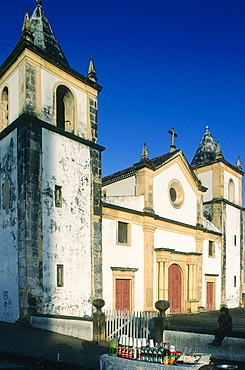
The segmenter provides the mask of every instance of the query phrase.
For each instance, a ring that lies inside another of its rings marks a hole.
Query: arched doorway
[[[170,313],[172,314],[177,313],[181,313],[181,291],[182,281],[180,267],[176,264],[171,264],[168,270],[168,299],[170,303]]]

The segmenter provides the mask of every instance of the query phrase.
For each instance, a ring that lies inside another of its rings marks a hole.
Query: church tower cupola
[[[223,156],[221,151],[220,144],[216,144],[214,139],[211,134],[207,125],[206,129],[201,141],[195,154],[191,163],[192,166],[195,167],[205,165],[210,163],[216,160],[217,159],[223,159]]]

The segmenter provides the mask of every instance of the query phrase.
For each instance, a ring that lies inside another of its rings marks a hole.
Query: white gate
[[[105,312],[105,339],[108,343],[115,335],[117,336],[126,335],[130,337],[137,338],[145,338],[148,340],[151,332],[153,328],[153,318],[157,316],[157,312],[153,311],[138,312],[109,310]]]

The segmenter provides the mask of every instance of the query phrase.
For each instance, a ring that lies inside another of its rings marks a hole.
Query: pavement
[[[15,324],[0,322],[0,368],[4,368],[7,366],[1,366],[1,361],[6,362],[7,361],[11,362],[22,363],[22,367],[18,366],[18,369],[59,369],[74,370],[78,369],[83,370],[99,370],[99,359],[101,355],[108,352],[108,344],[104,342],[98,344],[80,339],[52,332],[39,329],[26,325],[17,323]],[[219,311],[213,311],[211,312],[204,312],[196,314],[186,314],[172,315],[169,319],[170,325],[169,329],[183,330],[195,332],[198,328],[198,332],[208,332],[213,333],[213,329],[217,328],[217,319],[219,315]],[[229,311],[233,318],[234,334],[240,338],[245,338],[245,308],[233,309]],[[245,369],[245,364],[240,364],[239,369]]]

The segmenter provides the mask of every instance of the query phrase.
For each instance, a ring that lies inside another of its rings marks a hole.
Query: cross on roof
[[[168,130],[168,133],[171,134],[171,147],[175,148],[175,137],[179,136],[174,132],[174,128],[170,129],[172,130]]]

